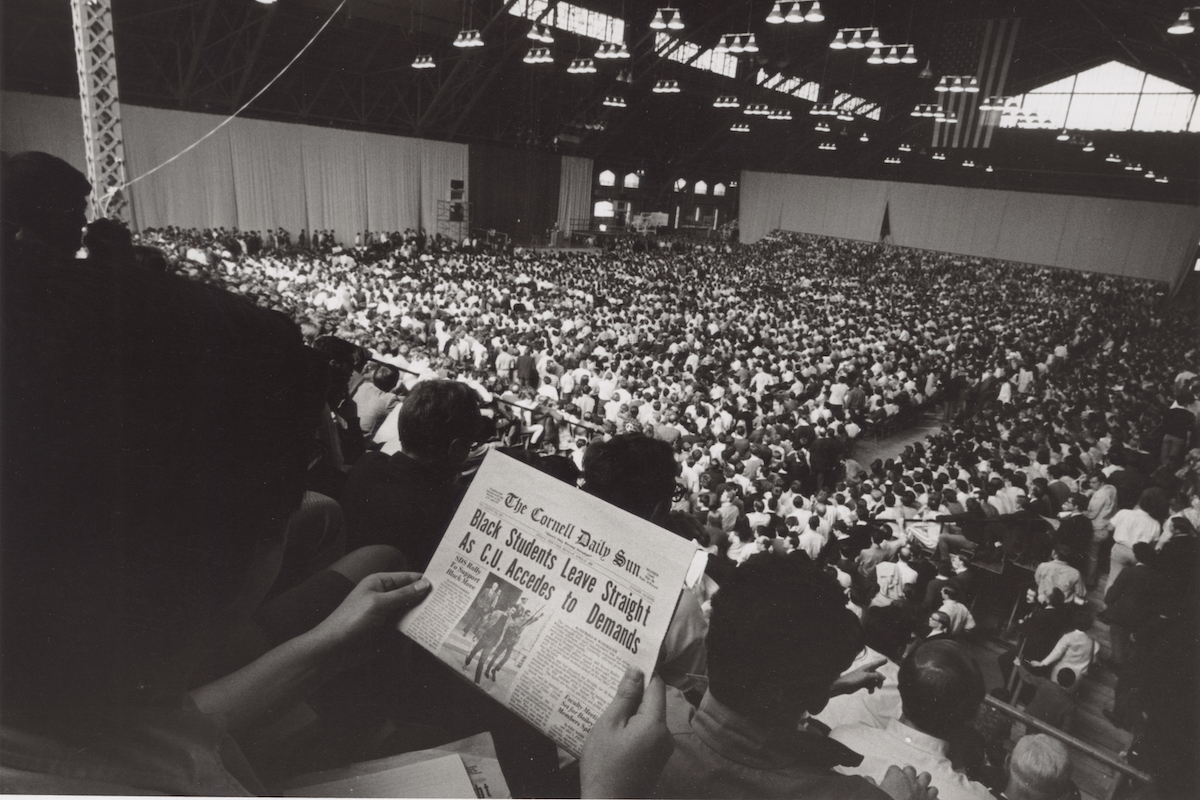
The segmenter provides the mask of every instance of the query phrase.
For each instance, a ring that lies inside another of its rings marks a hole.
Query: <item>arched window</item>
[[[600,200],[595,203],[594,208],[594,216],[598,218],[611,218],[615,216],[614,205],[611,201],[605,200]]]
[[[726,188],[725,184],[721,183],[717,183],[713,188],[713,196],[725,196],[726,192]]]
[[[674,183],[674,187],[675,191],[680,192],[685,191],[687,187],[687,183],[686,179],[680,178]]]
[[[624,176],[624,188],[631,189],[638,189],[640,185],[640,178],[637,173],[632,172]]]
[[[603,187],[611,187],[615,186],[615,174],[610,170],[603,170],[599,176],[599,185]]]
[[[701,195],[706,195],[708,192],[708,187],[705,181],[697,181],[694,190],[696,194]]]

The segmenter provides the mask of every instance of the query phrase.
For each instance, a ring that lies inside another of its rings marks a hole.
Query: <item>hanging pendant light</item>
[[[950,90],[950,84],[949,80],[947,76],[943,76],[935,87],[935,92],[946,92]]]
[[[668,21],[667,27],[672,30],[682,30],[685,26],[682,20],[681,12],[677,9],[671,9],[673,14]]]
[[[879,48],[872,49],[872,54],[867,59],[867,63],[873,65],[879,65],[885,63]]]
[[[950,84],[949,91],[953,93],[962,93],[965,89],[964,84],[961,77],[955,77],[953,83]]]
[[[1189,17],[1189,10],[1185,9],[1181,13],[1177,21],[1168,28],[1167,32],[1171,34],[1175,34],[1179,35],[1192,33],[1194,29]]]
[[[847,49],[848,46],[844,38],[842,31],[838,31],[830,42],[829,49],[840,50]]]
[[[656,10],[655,14],[650,24],[650,28],[657,30],[664,30],[667,28],[667,24],[664,18],[664,13],[662,8]]]
[[[759,47],[756,42],[756,34],[750,33],[747,38],[743,48],[743,52],[748,53],[754,53],[759,52]]]
[[[892,46],[889,51],[888,55],[884,59],[884,63],[890,65],[895,65],[900,63],[901,61],[899,53],[899,48],[896,46]]]
[[[784,20],[789,23],[801,23],[804,21],[805,17],[801,11],[799,2],[794,2],[791,7]]]
[[[782,5],[780,2],[776,2],[766,19],[766,22],[773,24],[780,24],[785,22],[785,17],[782,11]]]
[[[916,57],[913,45],[907,45],[901,59],[901,63],[906,64],[913,64],[917,63],[917,57]]]
[[[1094,152],[1095,148],[1093,142],[1089,140],[1082,149],[1083,152]]]
[[[742,35],[735,35],[731,37],[731,42],[728,48],[729,53],[739,54],[745,51],[743,43]]]
[[[805,15],[804,20],[810,22],[814,22],[814,23],[823,21],[825,18],[820,5],[820,0],[816,0],[813,4],[808,13]]]
[[[855,30],[854,34],[847,44],[848,49],[863,49],[865,45],[862,38],[861,30]]]
[[[965,91],[969,93],[977,94],[980,90],[979,82],[977,77],[971,76],[965,87]]]
[[[885,45],[881,40],[878,28],[873,28],[870,37],[866,43],[866,47],[881,48]]]

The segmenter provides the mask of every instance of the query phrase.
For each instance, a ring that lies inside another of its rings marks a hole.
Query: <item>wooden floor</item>
[[[1108,625],[1097,620],[1088,634],[1100,644],[1099,663],[1093,665],[1083,680],[1076,697],[1077,709],[1069,734],[1122,760],[1132,741],[1132,734],[1113,725],[1103,716],[1103,710],[1112,708],[1117,677],[1105,664],[1111,655]],[[968,642],[983,670],[988,691],[1003,686],[1003,681],[995,658],[1008,650],[1013,642],[1004,635],[1012,608],[1007,598],[997,598],[990,592],[980,600],[976,615],[983,633]],[[1115,771],[1076,751],[1072,751],[1074,778],[1085,800],[1106,800],[1118,776]],[[1088,593],[1088,603],[1095,614],[1103,609],[1103,590],[1106,580],[1101,580],[1097,588]],[[1014,722],[1007,746],[1009,750],[1026,732],[1022,724]],[[1008,564],[1004,569],[1028,572],[1027,581],[1032,585],[1032,572]]]

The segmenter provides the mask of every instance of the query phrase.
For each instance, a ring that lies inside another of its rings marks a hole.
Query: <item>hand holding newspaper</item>
[[[612,697],[628,664],[650,676],[697,545],[493,450],[489,452],[424,574],[434,586],[426,600],[403,618],[400,630],[578,757],[587,734]]]

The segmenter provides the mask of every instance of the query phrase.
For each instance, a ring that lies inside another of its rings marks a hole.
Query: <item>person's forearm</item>
[[[256,723],[303,700],[326,680],[346,665],[330,648],[324,646],[318,638],[309,633],[287,641],[238,671],[196,689],[190,693],[198,707],[205,713],[225,715],[230,729],[236,730]]]

